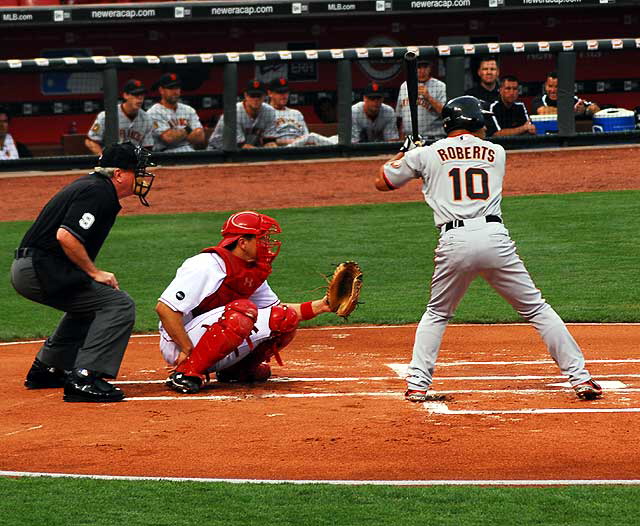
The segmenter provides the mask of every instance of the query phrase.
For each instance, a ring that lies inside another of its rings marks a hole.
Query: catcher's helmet
[[[266,215],[253,211],[243,211],[232,215],[226,220],[222,227],[221,232],[223,238],[217,246],[225,247],[233,243],[243,236],[248,235],[255,235],[258,243],[258,259],[270,263],[278,254],[282,243],[278,240],[270,237],[281,232],[281,228],[276,220]]]
[[[145,206],[150,206],[145,198],[151,188],[155,175],[146,171],[146,168],[156,166],[150,159],[151,153],[140,146],[128,141],[121,143],[115,143],[105,148],[98,161],[99,167],[110,168],[119,168],[125,170],[131,170],[135,172],[134,194],[138,196],[141,202]]]
[[[475,97],[471,96],[461,96],[448,101],[442,109],[442,118],[444,130],[449,133],[455,130],[463,129],[472,132],[482,129],[485,125],[485,116],[490,116],[494,113],[483,109],[481,101]]]

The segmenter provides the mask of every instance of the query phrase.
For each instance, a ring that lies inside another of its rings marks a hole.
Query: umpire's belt
[[[15,250],[15,259],[25,258],[33,256],[35,252],[34,249],[30,248],[19,248]]]
[[[443,225],[442,227],[445,232],[455,228],[464,227],[464,220],[455,220],[450,222]],[[488,223],[502,223],[501,217],[494,215],[487,215],[484,220]]]

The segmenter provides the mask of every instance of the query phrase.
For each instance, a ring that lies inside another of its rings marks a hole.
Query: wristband
[[[313,318],[317,315],[313,312],[312,302],[308,301],[301,304],[300,307],[301,316],[301,320],[308,320]]]

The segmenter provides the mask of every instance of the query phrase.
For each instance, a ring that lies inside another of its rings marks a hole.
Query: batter
[[[432,382],[435,365],[443,334],[447,324],[472,281],[478,276],[483,277],[518,313],[532,324],[539,333],[556,363],[569,380],[579,398],[593,400],[602,396],[602,390],[586,369],[583,354],[560,317],[542,296],[516,252],[516,247],[502,221],[501,202],[506,153],[503,147],[484,140],[486,111],[482,110],[479,99],[463,95],[448,102],[442,110],[443,125],[448,137],[429,146],[419,147],[408,136],[400,153],[382,166],[375,182],[376,188],[381,191],[395,190],[413,179],[422,179],[422,189],[426,202],[433,210],[436,227],[440,230],[440,239],[435,251],[435,267],[432,279],[430,300],[416,331],[412,360],[408,369],[406,399],[413,402],[424,402]]]

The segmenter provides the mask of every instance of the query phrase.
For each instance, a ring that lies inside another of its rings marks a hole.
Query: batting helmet
[[[471,96],[462,96],[449,100],[442,109],[442,118],[444,130],[449,133],[455,130],[463,129],[472,132],[482,129],[485,125],[485,116],[490,116],[494,113],[483,109],[481,101],[475,97]]]
[[[258,246],[258,259],[269,263],[278,255],[281,245],[280,241],[270,237],[281,232],[280,226],[276,220],[266,215],[253,211],[244,211],[232,215],[226,220],[222,227],[221,232],[223,239],[217,246],[225,247],[237,241],[240,237],[248,235],[256,235]]]

